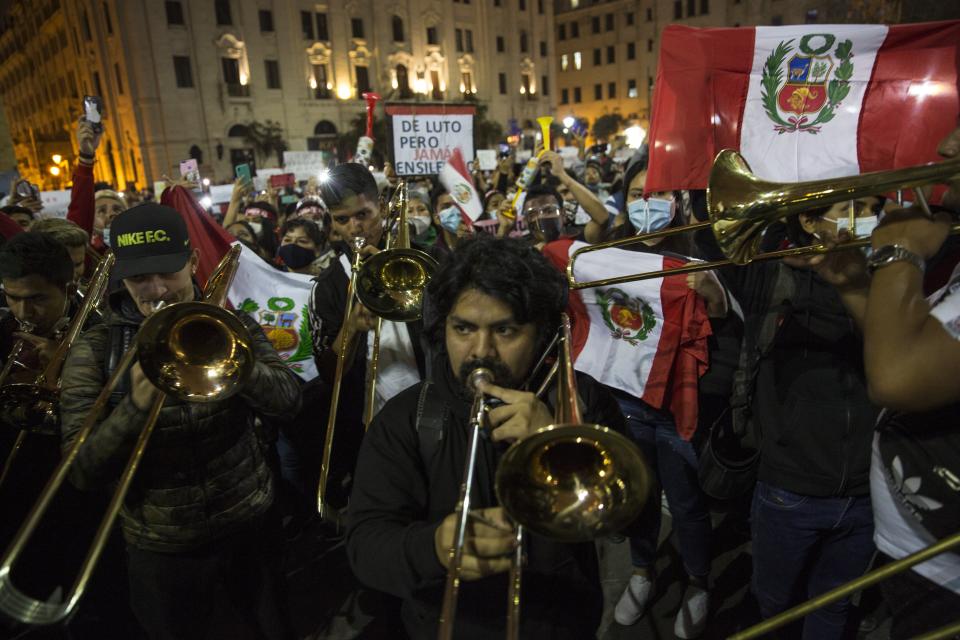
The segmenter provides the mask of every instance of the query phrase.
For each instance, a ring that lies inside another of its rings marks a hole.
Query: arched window
[[[400,99],[408,99],[412,97],[412,92],[409,84],[408,71],[406,66],[402,64],[398,64],[395,69],[396,73],[397,87]]]
[[[189,157],[197,160],[198,164],[203,164],[203,153],[201,149],[196,145],[192,145],[189,150]]]
[[[315,126],[314,131],[314,135],[318,136],[329,135],[337,135],[337,128],[333,123],[327,120],[321,120]]]
[[[247,126],[242,124],[238,124],[231,127],[228,132],[228,137],[235,137],[244,138],[249,135],[249,130]]]
[[[404,32],[404,28],[403,21],[401,17],[395,15],[392,19],[393,42],[405,42]]]

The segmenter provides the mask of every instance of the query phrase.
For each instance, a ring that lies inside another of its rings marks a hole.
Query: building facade
[[[960,3],[934,0],[611,0],[555,0],[558,83],[557,115],[585,118],[591,123],[604,114],[619,114],[627,121],[648,128],[657,68],[660,33],[669,24],[703,27],[836,23],[891,23],[960,18]]]
[[[124,187],[133,183],[142,188],[165,175],[177,175],[181,160],[197,158],[203,175],[217,181],[231,178],[236,163],[252,161],[261,167],[280,165],[278,158],[251,139],[251,125],[275,123],[276,134],[290,150],[329,150],[364,108],[361,93],[372,90],[388,101],[458,102],[473,98],[488,105],[487,117],[504,125],[512,118],[522,122],[553,111],[553,5],[547,0],[330,0],[322,3],[298,0],[10,0],[0,36],[0,99],[4,104],[20,172],[49,189],[60,186],[49,171],[52,157],[59,154],[69,166],[75,157],[72,134],[84,94],[103,96],[107,118],[96,177]],[[26,19],[35,29],[16,29]],[[44,78],[39,86],[25,78]]]

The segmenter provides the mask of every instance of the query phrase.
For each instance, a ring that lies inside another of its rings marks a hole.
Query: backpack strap
[[[111,325],[108,329],[108,341],[104,356],[103,368],[105,380],[109,379],[117,367],[124,353],[132,346],[136,328],[122,325]],[[109,397],[108,405],[111,409],[119,404],[130,391],[130,374],[128,369],[120,379]]]
[[[449,413],[447,403],[438,401],[436,397],[431,398],[430,390],[433,383],[429,380],[425,380],[422,384],[418,401],[416,427],[419,439],[420,456],[424,466],[428,467],[431,461],[439,449],[444,437],[444,432],[448,419]]]

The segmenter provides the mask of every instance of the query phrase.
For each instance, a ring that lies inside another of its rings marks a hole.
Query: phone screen
[[[238,178],[242,178],[248,185],[252,181],[252,177],[250,165],[246,163],[236,165],[235,173]]]

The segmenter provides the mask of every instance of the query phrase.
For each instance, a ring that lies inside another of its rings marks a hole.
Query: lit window
[[[574,55],[574,66],[576,70],[580,70],[582,65],[581,52],[574,52],[573,57]]]
[[[568,67],[569,62],[567,54],[563,54],[561,57],[561,70],[566,71]]]

